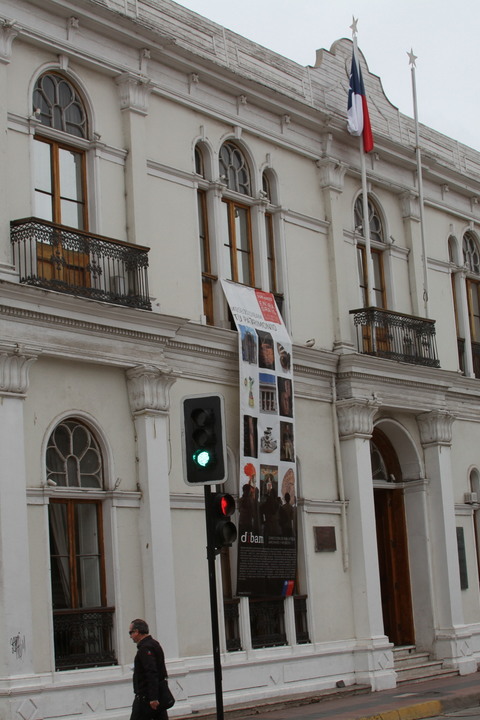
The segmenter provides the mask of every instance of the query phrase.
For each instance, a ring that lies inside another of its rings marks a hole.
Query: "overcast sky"
[[[416,78],[419,121],[447,135],[480,151],[480,89],[479,85],[480,31],[480,0],[239,0],[180,0],[180,4],[304,66],[314,64],[317,48],[329,48],[338,38],[351,37],[352,16],[358,19],[358,44],[366,59],[370,71],[380,77],[386,96],[401,112],[413,117],[413,106],[411,72],[407,53],[412,48],[418,58],[416,62]]]

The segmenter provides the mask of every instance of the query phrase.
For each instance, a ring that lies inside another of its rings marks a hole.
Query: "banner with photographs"
[[[272,294],[226,281],[221,282],[238,330],[239,338],[240,420],[240,467],[237,594],[254,597],[269,596],[285,596],[293,594],[296,574],[296,480],[292,352],[290,339]]]

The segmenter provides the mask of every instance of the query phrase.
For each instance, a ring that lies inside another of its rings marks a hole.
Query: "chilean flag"
[[[352,59],[347,111],[347,125],[349,133],[355,136],[363,136],[363,143],[364,151],[367,153],[373,150],[374,144],[369,115],[367,102],[361,70],[356,54],[356,50],[354,46]]]

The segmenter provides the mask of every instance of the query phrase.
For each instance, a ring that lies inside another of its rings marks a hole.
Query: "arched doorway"
[[[393,446],[388,438],[379,428],[375,428],[371,442],[371,454],[379,566],[384,632],[395,646],[415,644],[415,639],[408,548],[403,482],[401,467]]]

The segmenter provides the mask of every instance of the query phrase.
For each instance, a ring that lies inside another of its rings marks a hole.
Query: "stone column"
[[[27,485],[25,456],[26,446],[24,431],[24,400],[28,388],[30,367],[36,359],[37,354],[18,347],[0,348],[0,456],[1,460],[0,481],[0,677],[11,677],[31,674],[33,670],[33,634],[31,609],[33,600],[31,589],[29,554],[29,538],[26,489]]]
[[[417,419],[425,460],[425,472],[429,482],[427,497],[428,511],[430,521],[429,534],[432,562],[432,581],[434,608],[434,649],[436,657],[444,659],[445,663],[454,667],[463,675],[476,671],[476,662],[471,653],[470,642],[471,633],[465,628],[461,595],[459,566],[457,545],[451,457],[452,429],[454,418],[448,411],[432,411],[418,415]]]
[[[168,425],[169,389],[175,381],[170,368],[143,365],[127,370],[128,393],[136,430],[139,482],[142,495],[139,524],[142,556],[145,615],[153,634],[158,636],[168,658],[178,658],[178,640],[175,591],[172,528],[170,505]]]
[[[357,682],[371,684],[374,691],[396,686],[396,678],[393,668],[392,647],[384,633],[381,597],[370,450],[370,440],[373,430],[373,419],[378,410],[379,401],[366,399],[345,399],[337,402],[337,411],[342,459],[342,464],[345,469],[345,494],[348,501],[348,519],[352,599],[355,633],[357,641],[355,660]]]

